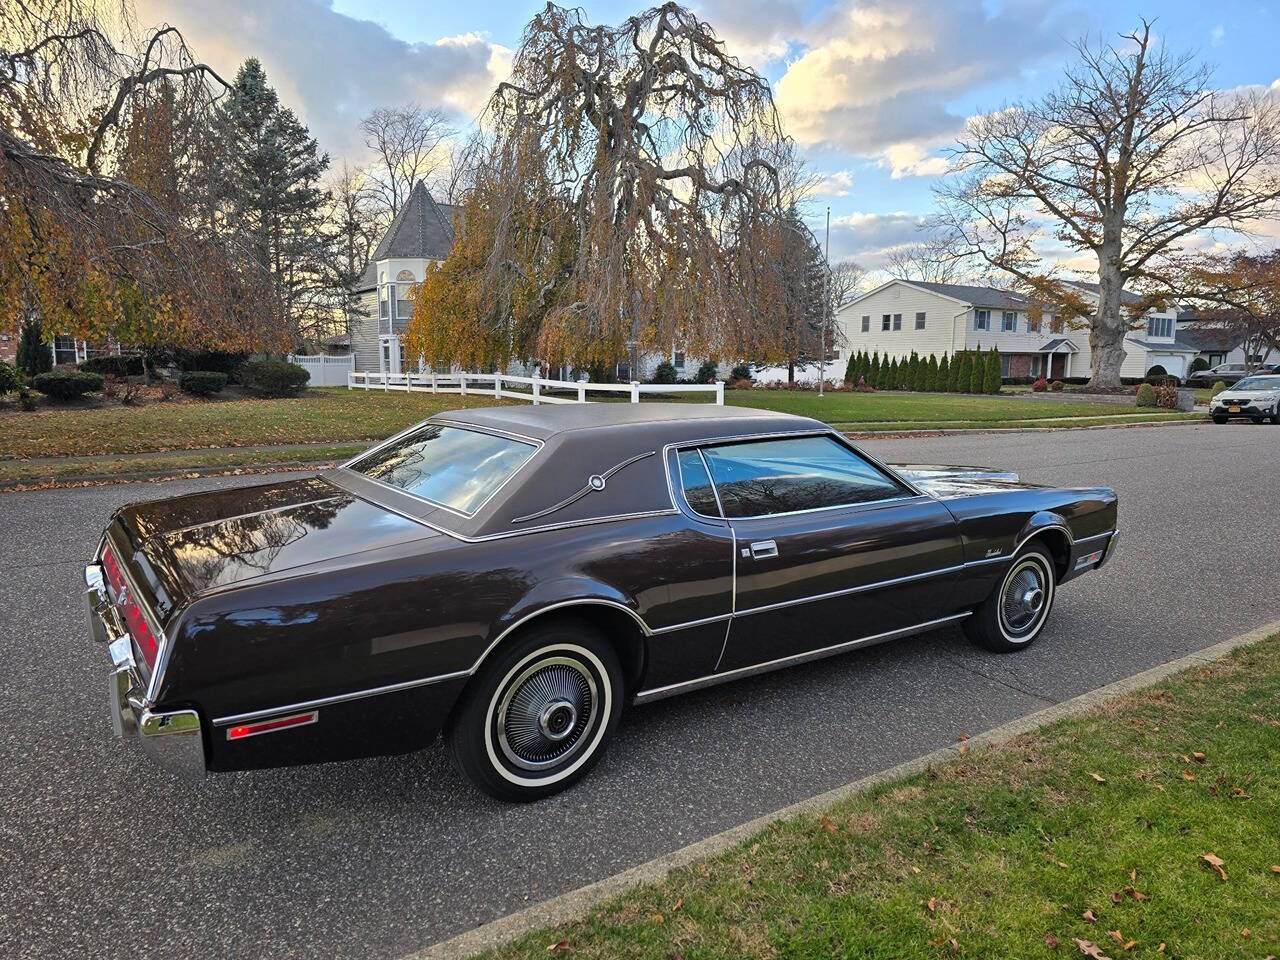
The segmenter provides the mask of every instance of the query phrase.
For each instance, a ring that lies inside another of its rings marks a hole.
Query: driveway
[[[111,737],[106,712],[107,653],[86,638],[79,607],[79,571],[111,509],[126,501],[232,484],[207,480],[0,495],[0,858],[0,957],[393,957],[945,744],[1280,617],[1279,427],[1205,425],[870,440],[866,448],[893,462],[981,464],[1012,468],[1033,481],[1113,485],[1121,494],[1121,547],[1107,570],[1064,587],[1050,625],[1035,647],[1008,657],[978,651],[951,629],[631,710],[610,753],[583,785],[532,806],[505,806],[477,794],[454,772],[439,745],[415,755],[299,769],[220,775],[194,785],[177,782]]]

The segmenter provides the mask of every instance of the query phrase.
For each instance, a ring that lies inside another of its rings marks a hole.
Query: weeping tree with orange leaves
[[[284,346],[284,329],[271,305],[268,280],[241,251],[220,237],[211,218],[199,204],[201,176],[218,167],[217,144],[207,133],[214,108],[227,86],[213,70],[193,57],[177,29],[165,26],[141,35],[134,30],[129,6],[76,0],[4,0],[0,26],[0,327],[11,329],[33,317],[41,317],[46,336],[57,332],[95,341],[108,336],[135,345],[177,344],[234,350]]]
[[[763,357],[781,353],[781,316],[762,307],[780,280],[775,257],[794,152],[781,127],[767,81],[727,53],[711,28],[676,3],[665,3],[612,26],[588,25],[581,12],[549,5],[529,23],[513,62],[512,79],[498,86],[481,120],[481,156],[474,188],[460,210],[456,252],[424,280],[405,340],[409,356],[486,365],[533,357],[585,367],[606,365],[630,357],[634,371],[640,351],[681,343],[694,354]]]

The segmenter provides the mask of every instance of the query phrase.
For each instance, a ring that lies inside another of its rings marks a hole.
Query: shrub
[[[1032,392],[1045,392],[1048,388],[1048,381],[1043,377],[1041,377],[1032,384]]]
[[[1155,364],[1146,371],[1146,377],[1149,378],[1164,377],[1168,375],[1166,368],[1160,364]]]
[[[1002,366],[998,348],[992,347],[986,358],[985,376],[983,386],[985,394],[999,394],[1002,383],[1001,372]]]
[[[1060,380],[1056,380],[1050,383],[1049,388],[1052,391],[1062,391],[1064,388],[1064,382]]]
[[[103,356],[93,357],[81,362],[76,365],[77,369],[85,372],[121,378],[131,376],[140,376],[143,372],[143,358],[139,355],[123,355],[121,356]]]
[[[38,319],[22,324],[16,356],[16,367],[29,378],[50,371],[53,365],[52,352],[42,338],[42,324]]]
[[[237,369],[249,359],[247,354],[238,352],[177,350],[173,355],[173,363],[182,372],[219,372],[227,375],[228,379],[232,379]]]
[[[1136,405],[1140,407],[1155,407],[1157,404],[1155,389],[1149,384],[1144,383],[1138,387],[1136,401]]]
[[[703,362],[698,369],[695,378],[695,382],[701,384],[712,384],[717,380],[718,374],[718,364],[713,360],[708,359]]]
[[[278,397],[295,395],[305,388],[310,376],[309,372],[300,366],[283,360],[250,360],[240,367],[239,378],[242,385],[249,389],[266,396]]]
[[[26,386],[21,386],[18,391],[19,404],[23,411],[34,411],[36,408],[36,403],[29,390]]]
[[[22,387],[22,382],[18,373],[13,367],[6,363],[0,361],[0,397],[10,393],[15,393],[20,391]]]
[[[62,401],[74,400],[87,393],[101,391],[104,385],[103,375],[72,369],[66,369],[41,373],[33,378],[33,385],[37,390],[55,400]]]
[[[677,381],[677,374],[676,369],[673,364],[669,361],[664,360],[658,364],[651,382],[657,384],[675,384]]]
[[[752,380],[750,364],[741,363],[734,366],[731,371],[730,376],[730,380]]]
[[[186,371],[179,375],[178,382],[180,389],[187,394],[195,396],[209,396],[221,391],[226,384],[228,379],[225,373],[214,371]]]
[[[1227,387],[1224,380],[1216,380],[1211,389],[1211,396],[1219,394],[1227,389]]]
[[[1195,373],[1200,371],[1209,369],[1210,365],[1207,359],[1203,357],[1196,357],[1192,362],[1190,368],[1190,373]]]

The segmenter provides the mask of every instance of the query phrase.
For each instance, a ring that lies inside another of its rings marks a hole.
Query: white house
[[[849,353],[860,351],[901,358],[915,351],[922,356],[951,354],[964,349],[997,347],[1001,353],[1002,376],[1060,378],[1090,375],[1090,351],[1088,331],[1069,328],[1058,316],[1044,310],[1039,320],[1034,318],[1032,301],[1020,295],[990,287],[893,279],[845,304],[835,316]],[[1132,331],[1125,339],[1126,356],[1121,369],[1121,376],[1139,378],[1158,363],[1171,375],[1184,376],[1198,350],[1177,341],[1177,311],[1149,311],[1146,329]],[[1086,297],[1096,299],[1097,285],[1073,283]],[[1125,293],[1127,302],[1136,302],[1137,296]]]
[[[1269,347],[1262,346],[1263,352],[1246,353],[1246,346],[1237,335],[1210,321],[1204,321],[1194,312],[1179,313],[1177,339],[1179,345],[1197,350],[1197,356],[1204,359],[1209,368],[1224,363],[1248,364],[1252,367],[1264,363],[1275,362],[1274,356],[1276,352]]]

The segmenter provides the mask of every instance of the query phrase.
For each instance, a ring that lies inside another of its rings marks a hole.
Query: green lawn
[[[172,469],[255,466],[341,457],[444,409],[512,402],[485,396],[439,395],[326,388],[292,399],[234,399],[206,402],[151,403],[133,408],[93,403],[21,413],[12,402],[0,406],[0,485]],[[1041,402],[1013,397],[902,393],[830,393],[821,398],[813,391],[757,390],[727,391],[727,404],[776,410],[818,418],[850,431],[896,431],[953,428],[1045,427],[1177,419],[1187,416],[1106,404]],[[165,462],[129,458],[156,452],[173,453]],[[300,447],[292,450],[247,449],[282,445]],[[57,464],[29,462],[38,458],[60,458]],[[324,450],[307,451],[305,444],[324,444]]]
[[[961,754],[929,771],[858,796],[820,813],[779,822],[725,853],[596,907],[585,920],[534,933],[490,955],[508,960],[555,956],[657,960],[708,958],[1008,958],[1091,957],[1258,958],[1280,954],[1280,645],[1275,637],[1219,661],[993,748]]]
[[[439,411],[467,406],[486,406],[501,402],[493,399],[442,395],[349,391],[343,387],[311,390],[305,396],[288,399],[253,399],[190,403],[154,403],[139,407],[86,407],[48,408],[32,413],[19,412],[10,405],[0,416],[0,458],[55,457],[280,444],[340,443],[381,439]]]

